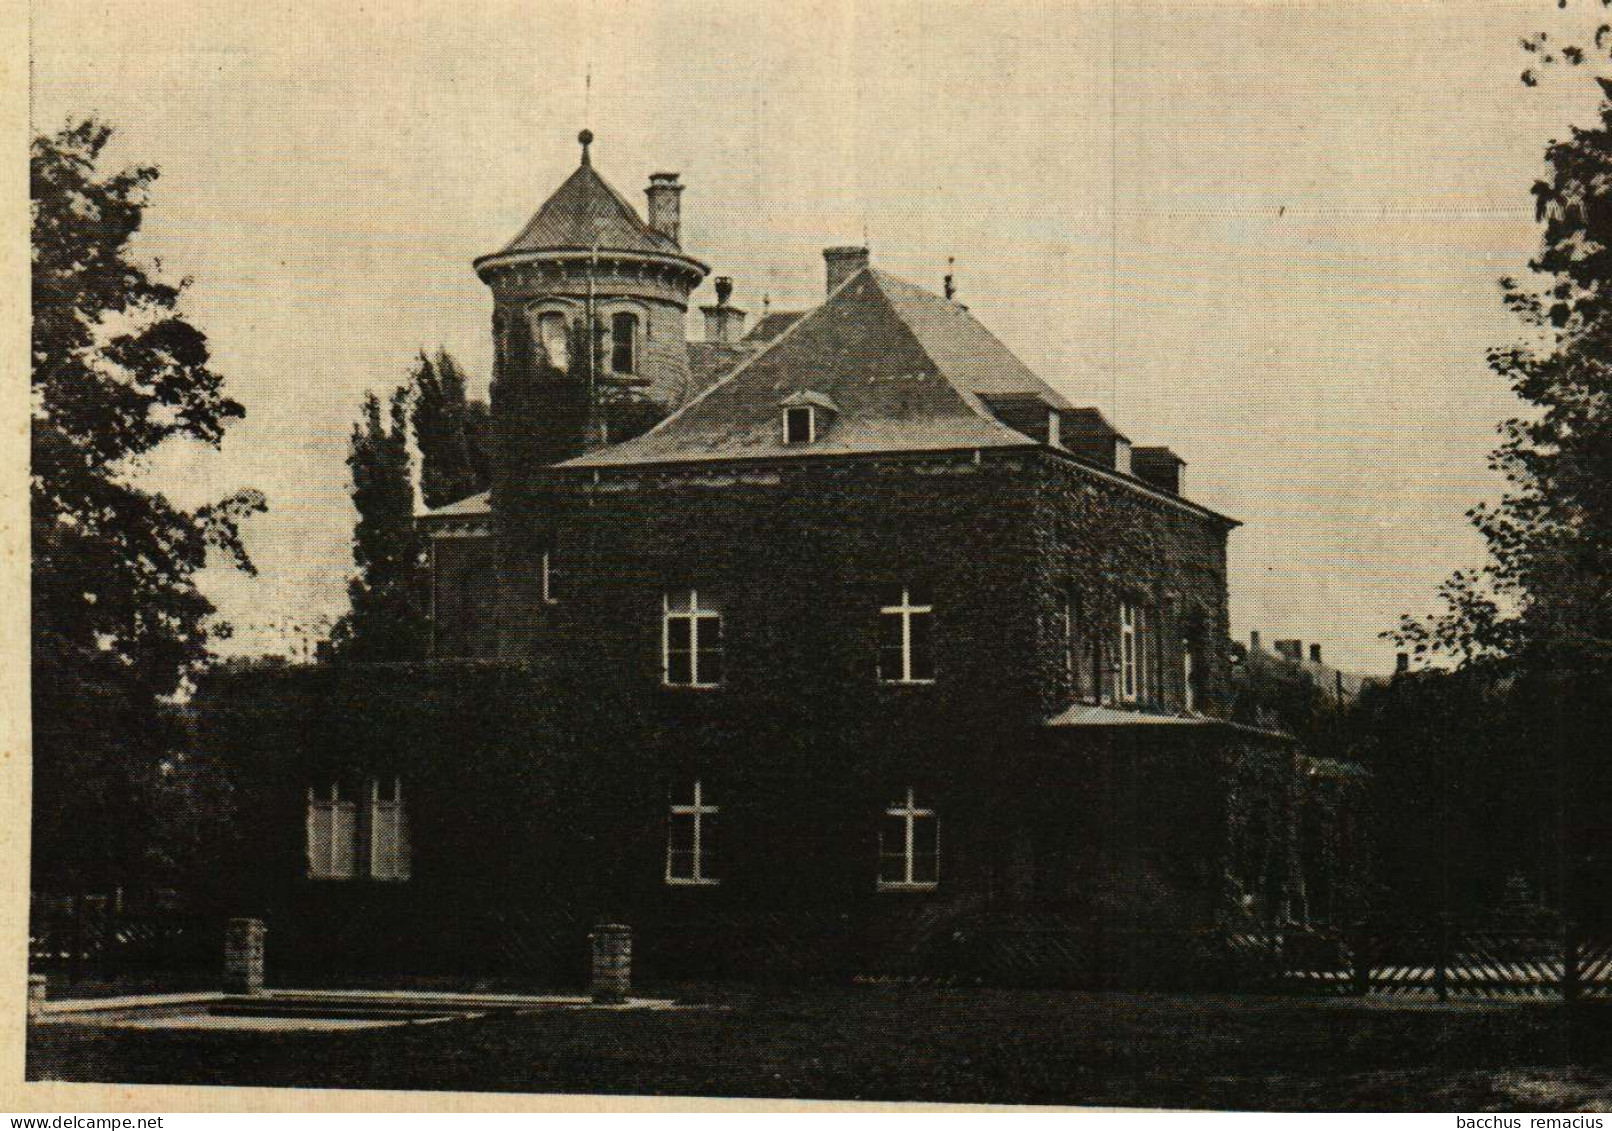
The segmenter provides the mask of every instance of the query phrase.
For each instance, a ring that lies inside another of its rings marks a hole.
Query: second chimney
[[[1312,643],[1310,647],[1310,662],[1318,665],[1322,663],[1322,648],[1320,644],[1316,643]]]
[[[678,173],[659,172],[650,174],[650,183],[645,191],[648,201],[648,225],[680,246],[680,195],[685,186],[680,185]]]
[[[832,247],[824,249],[823,254],[826,265],[826,291],[830,295],[849,279],[869,264],[870,253],[866,247]]]
[[[732,305],[730,301],[732,290],[732,278],[727,276],[720,276],[714,281],[718,303],[701,307],[705,322],[705,338],[707,342],[736,343],[743,335],[746,317],[745,311]]]

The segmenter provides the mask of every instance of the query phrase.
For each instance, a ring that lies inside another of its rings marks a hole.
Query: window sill
[[[660,686],[666,690],[677,691],[698,691],[707,692],[721,690],[725,685],[721,683],[670,683],[663,680]]]
[[[678,878],[668,876],[665,880],[666,886],[677,887],[714,887],[720,885],[720,880],[704,878],[697,879],[689,878]]]
[[[882,892],[928,892],[936,890],[939,882],[892,882],[878,881],[877,889]]]
[[[880,686],[895,687],[906,687],[933,686],[937,681],[932,679],[893,680],[880,679]]]

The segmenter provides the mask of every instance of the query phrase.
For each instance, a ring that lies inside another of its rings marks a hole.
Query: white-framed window
[[[1189,638],[1183,638],[1181,642],[1183,689],[1183,704],[1186,711],[1194,711],[1196,704],[1196,694],[1195,681],[1197,677],[1194,667],[1193,641]]]
[[[569,369],[569,332],[570,324],[566,315],[559,312],[551,311],[540,314],[538,318],[538,339],[548,357],[550,363],[554,368],[564,371]]]
[[[409,879],[411,874],[411,849],[406,811],[404,807],[400,778],[394,777],[388,783],[378,779],[369,779],[369,820],[370,876],[377,880],[400,881]]]
[[[339,783],[333,782],[325,789],[308,788],[306,822],[307,834],[308,876],[312,879],[351,879],[355,874],[357,851],[357,811],[353,800],[344,794]]]
[[[886,808],[880,824],[878,890],[931,890],[938,885],[939,843],[938,817],[933,809],[921,807],[917,802],[915,790],[908,786],[904,798]]]
[[[882,587],[879,614],[879,678],[883,683],[932,683],[935,676],[933,636],[934,606],[928,588],[920,586],[892,585]]]
[[[1063,668],[1073,695],[1078,698],[1081,694],[1079,657],[1081,612],[1079,593],[1071,586],[1063,586],[1058,593],[1059,607],[1059,644]]]
[[[810,444],[816,440],[816,410],[812,405],[792,406],[783,408],[783,439],[785,444]]]
[[[719,807],[710,803],[700,779],[693,781],[691,802],[685,803],[673,800],[669,810],[665,882],[674,886],[712,886],[720,882],[713,873],[712,841]]]
[[[724,669],[722,612],[709,594],[703,595],[691,588],[666,593],[663,597],[663,682],[669,686],[714,687],[722,684]]]
[[[610,315],[610,368],[615,373],[629,375],[637,373],[638,339],[638,315],[623,311]]]
[[[1142,666],[1139,662],[1139,654],[1142,616],[1139,607],[1128,601],[1120,603],[1120,684],[1121,698],[1128,702],[1135,702],[1139,697],[1139,682]]]
[[[546,603],[556,603],[558,599],[555,581],[554,558],[554,550],[550,547],[543,550],[541,554],[540,566],[541,599]]]
[[[1159,658],[1151,610],[1145,604],[1126,600],[1120,606],[1119,688],[1120,698],[1127,702],[1145,701],[1153,697],[1162,673],[1157,667]]]

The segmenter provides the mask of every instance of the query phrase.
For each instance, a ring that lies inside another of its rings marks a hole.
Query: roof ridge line
[[[974,415],[996,429],[1017,438],[1025,434],[1006,425],[987,408],[977,393],[964,387],[936,360],[922,336],[896,308],[895,313],[922,354],[929,362],[935,372]],[[885,278],[920,292],[931,298],[944,303],[949,301],[911,282],[869,265],[865,269],[877,284]],[[964,308],[960,313],[985,329],[987,329]],[[881,287],[885,300],[895,306],[895,300]],[[996,339],[1005,351],[1007,346]]]
[[[864,267],[846,279],[825,298],[824,302],[804,313],[781,333],[723,377],[712,383],[690,400],[646,431],[627,443],[656,434],[716,391],[735,379],[752,365],[794,334],[799,328],[811,321],[854,281],[864,273],[871,273],[871,267]]]

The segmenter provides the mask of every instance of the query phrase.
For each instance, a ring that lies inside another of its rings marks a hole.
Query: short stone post
[[[224,989],[226,993],[254,995],[261,994],[264,989],[264,956],[265,926],[262,920],[250,918],[232,918],[227,923],[224,951]]]
[[[601,922],[590,936],[592,959],[591,995],[595,1004],[620,1004],[627,1000],[631,984],[632,931],[628,925]]]
[[[44,1014],[48,995],[48,983],[47,976],[43,974],[30,974],[28,980],[27,1007],[27,1016],[31,1020],[40,1018]]]

